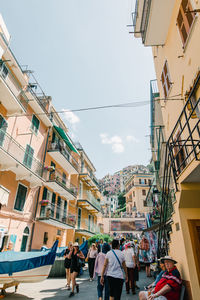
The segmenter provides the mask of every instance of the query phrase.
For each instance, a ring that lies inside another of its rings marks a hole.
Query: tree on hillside
[[[123,208],[124,207],[126,202],[126,198],[124,197],[125,193],[123,192],[119,194],[118,197],[118,204],[120,208]]]

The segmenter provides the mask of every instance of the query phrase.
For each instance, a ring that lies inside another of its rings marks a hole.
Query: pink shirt
[[[104,264],[106,254],[105,254],[101,252],[100,252],[97,257],[95,261],[94,274],[94,278],[97,273],[99,275],[97,276],[101,276],[102,271]],[[107,268],[104,274],[105,276],[107,272]]]

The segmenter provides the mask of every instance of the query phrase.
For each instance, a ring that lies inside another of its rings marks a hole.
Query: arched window
[[[30,231],[28,227],[25,227],[23,234],[22,240],[21,247],[20,251],[24,251],[24,253],[27,249],[27,244]]]

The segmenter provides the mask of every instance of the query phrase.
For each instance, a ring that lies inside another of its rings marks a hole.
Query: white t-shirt
[[[123,250],[123,254],[124,252],[126,266],[129,268],[134,268],[135,266],[133,259],[133,257],[135,254],[133,248],[128,248],[127,250]]]
[[[124,253],[123,255],[122,251],[116,249],[114,250],[113,250],[116,254],[117,255],[120,262],[121,264],[121,268],[120,265],[116,257],[112,251],[111,249],[106,255],[106,259],[108,259],[108,263],[107,276],[111,276],[111,277],[123,279],[123,277],[122,264],[125,260]]]

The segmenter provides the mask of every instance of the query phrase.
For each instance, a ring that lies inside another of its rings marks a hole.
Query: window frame
[[[146,196],[146,190],[144,189],[142,189],[142,196]]]
[[[15,199],[14,203],[13,210],[18,212],[23,213],[26,200],[27,196],[28,189],[28,185],[27,187],[26,185],[21,183],[22,182],[18,182],[18,185],[16,190]],[[26,192],[25,199],[23,206],[23,209],[21,210],[17,209],[15,206],[18,192],[19,188],[19,184],[20,185],[26,188]]]
[[[196,13],[191,13],[191,14],[193,18],[191,23],[190,25],[187,17],[184,11],[182,4],[184,0],[182,0],[179,8],[178,13],[176,20],[176,22],[181,39],[182,43],[182,46],[184,50],[186,46],[194,23],[196,15]],[[193,9],[192,4],[190,0],[186,0],[187,2],[186,8],[187,6],[188,8],[188,9],[192,11]],[[181,26],[185,28],[186,38],[184,39],[183,31],[182,30]],[[182,19],[182,24],[180,24],[178,19],[180,14]]]
[[[35,116],[37,115],[33,114],[31,122],[30,130],[36,135],[38,134],[40,126],[40,120]],[[35,117],[38,121],[38,128],[35,126],[34,125],[33,120]],[[35,129],[36,127],[36,131]]]
[[[32,168],[32,165],[34,157],[34,149],[29,145],[31,144],[27,144],[26,147],[23,160],[23,164],[30,169]],[[30,156],[29,152],[27,155],[27,150],[28,146],[30,150],[30,147],[32,151],[33,149],[33,153],[31,159],[31,164],[30,165],[27,163],[25,162],[25,156],[28,155],[28,157],[27,162],[29,161],[29,154]]]
[[[164,64],[161,75],[161,82],[163,90],[164,97],[165,99],[169,96],[172,86],[171,78],[169,70],[169,67],[167,59],[166,59],[164,63]],[[167,71],[165,74],[165,67]]]
[[[0,117],[1,117],[4,123],[5,125],[6,123],[6,127],[2,126],[4,127],[0,127],[0,130],[1,130],[0,133],[0,137],[2,135],[3,136],[2,141],[0,139],[0,146],[4,146],[3,145],[5,138],[5,137],[7,130],[8,126],[8,122],[7,121],[1,113],[0,112]],[[5,129],[5,132],[4,129],[1,129],[2,128],[6,128]]]

